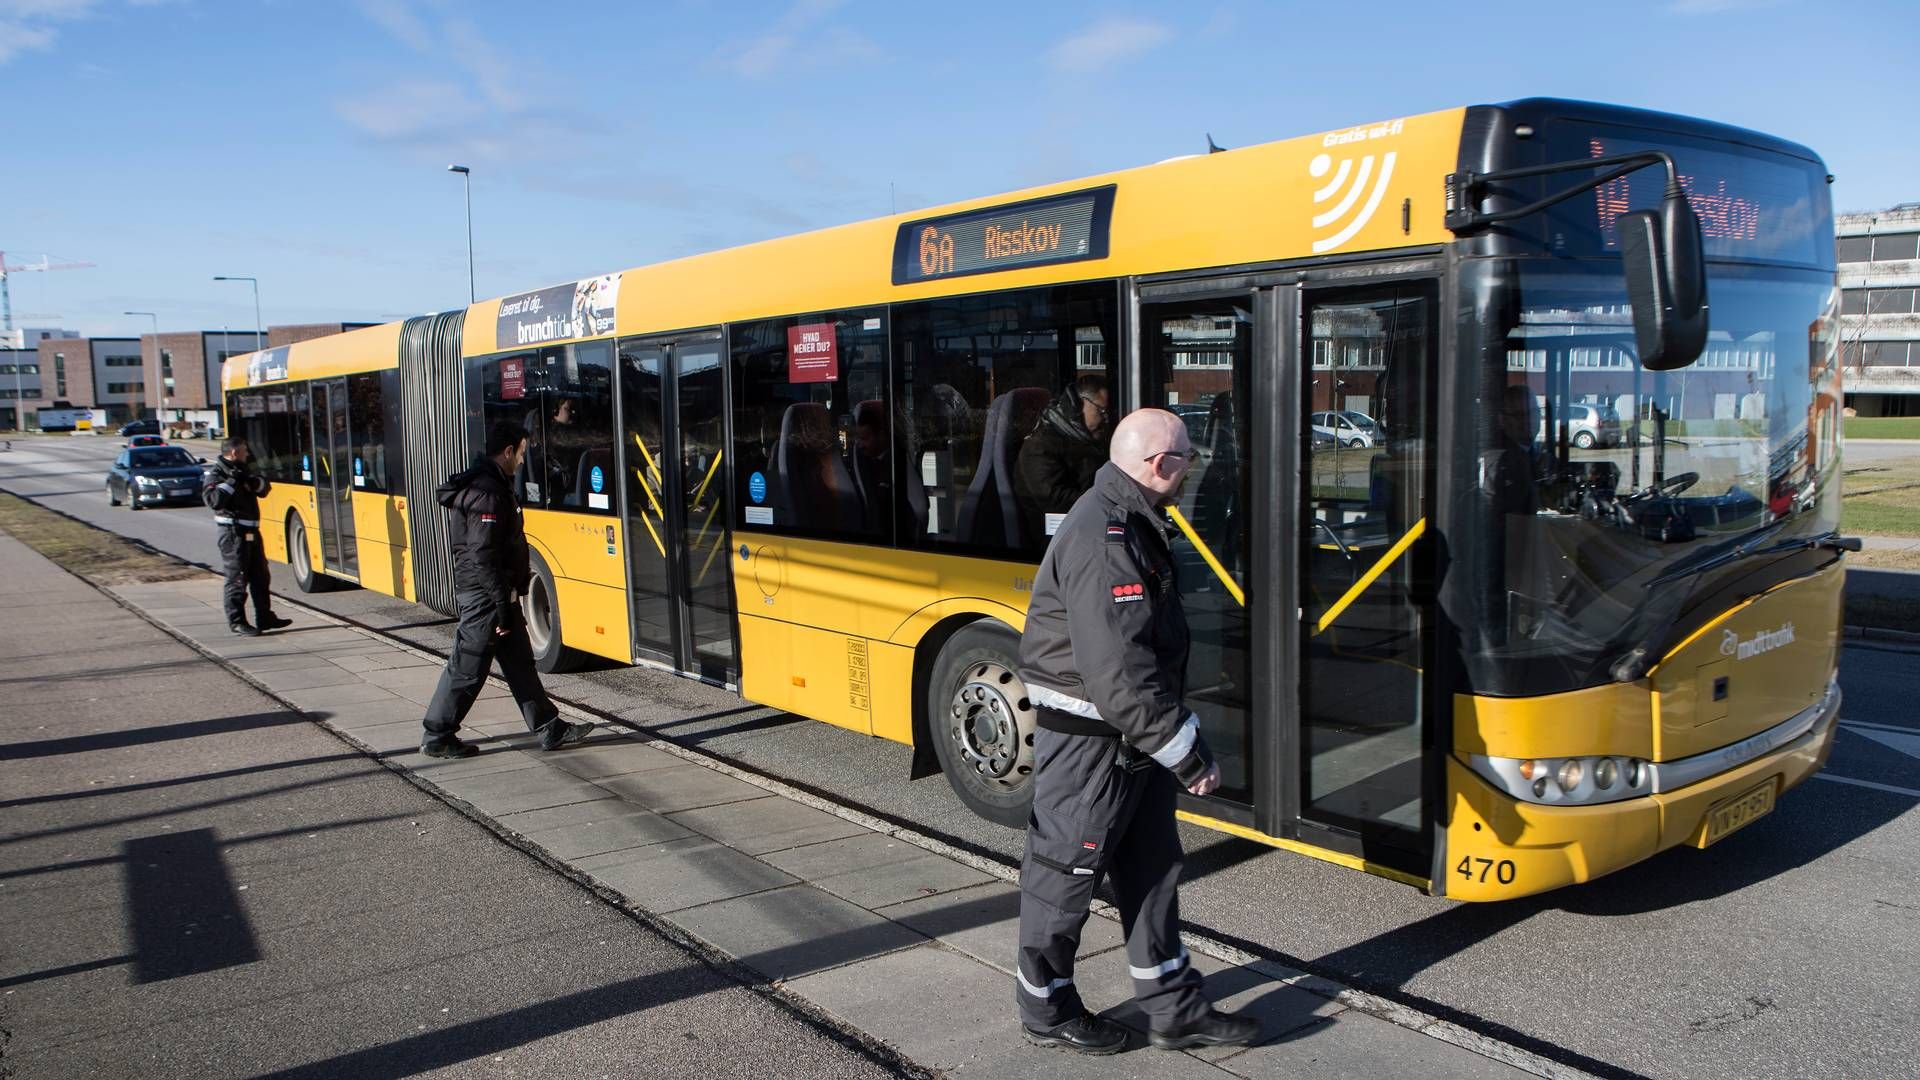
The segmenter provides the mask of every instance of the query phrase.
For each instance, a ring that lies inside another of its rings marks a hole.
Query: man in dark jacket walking
[[[1074,986],[1074,959],[1093,893],[1103,876],[1111,878],[1120,910],[1136,1000],[1148,1019],[1150,1042],[1161,1048],[1246,1044],[1259,1036],[1257,1022],[1211,1010],[1179,935],[1177,885],[1184,860],[1175,826],[1176,784],[1199,796],[1217,789],[1222,775],[1183,700],[1189,637],[1162,509],[1175,502],[1194,453],[1183,422],[1168,411],[1141,410],[1124,418],[1113,433],[1110,459],[1067,515],[1038,570],[1020,650],[1019,671],[1036,710],[1034,794],[1023,863],[1016,999],[1028,1039],[1037,1044],[1096,1054],[1116,1053],[1126,1042],[1119,1028],[1088,1013]]]
[[[423,755],[445,758],[469,757],[478,752],[477,747],[458,738],[457,731],[485,682],[490,665],[496,660],[529,729],[541,735],[540,746],[549,751],[582,741],[593,725],[565,721],[542,687],[536,668],[519,598],[528,588],[531,570],[520,509],[513,495],[512,481],[528,448],[526,429],[511,421],[497,421],[488,428],[483,458],[436,489],[437,502],[448,509],[459,625],[447,665],[424,718]]]
[[[214,512],[225,577],[224,608],[232,633],[252,636],[292,624],[271,611],[270,574],[260,536],[259,499],[269,491],[271,482],[251,468],[251,449],[244,436],[233,436],[223,442],[222,453],[211,468],[211,482],[202,488],[204,501]],[[255,616],[254,623],[247,622],[245,607],[250,592]]]

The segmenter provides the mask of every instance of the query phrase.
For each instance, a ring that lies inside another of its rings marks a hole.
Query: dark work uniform
[[[211,483],[203,489],[204,500],[214,512],[225,577],[224,596],[225,614],[230,625],[246,623],[246,601],[250,592],[257,624],[271,620],[270,575],[260,535],[258,499],[270,490],[270,482],[246,465],[221,457],[211,466]]]
[[[490,459],[482,458],[466,471],[455,475],[435,491],[438,503],[449,510],[449,529],[454,558],[454,581],[459,623],[447,665],[423,720],[428,740],[452,738],[484,685],[490,665],[496,660],[530,731],[557,722],[560,714],[540,683],[518,597],[529,586],[531,571],[521,514],[508,476]],[[497,628],[507,628],[508,634],[496,635]]]
[[[1189,638],[1162,514],[1134,482],[1110,463],[1097,471],[1093,487],[1074,503],[1039,568],[1020,651],[1020,673],[1038,713],[1034,798],[1023,865],[1016,997],[1023,1022],[1031,1028],[1053,1028],[1085,1012],[1073,981],[1074,958],[1093,894],[1103,876],[1111,877],[1121,913],[1137,1001],[1156,1032],[1184,1026],[1208,1015],[1200,981],[1179,938],[1177,886],[1183,862],[1174,816],[1177,789],[1203,777],[1213,763],[1192,713],[1182,704]]]

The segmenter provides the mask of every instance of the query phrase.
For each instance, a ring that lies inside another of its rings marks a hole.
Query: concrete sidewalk
[[[676,932],[631,917],[507,845],[482,826],[1,533],[0,540],[0,858],[0,1077],[352,1077],[363,1080],[421,1075],[518,1077],[752,1075],[776,1059],[782,1072],[830,1080],[910,1075],[919,1070],[789,995],[750,985],[752,976]]]
[[[230,635],[220,608],[218,581],[209,579],[117,588],[120,597],[271,694],[465,810],[468,815],[620,905],[662,919],[927,1069],[973,1076],[1330,1076],[1407,1074],[1470,1078],[1572,1073],[1511,1048],[1279,966],[1194,957],[1221,1008],[1251,1010],[1266,1026],[1263,1045],[1182,1054],[1135,1047],[1117,1058],[1088,1059],[1026,1046],[1012,1016],[1017,891],[1008,870],[710,760],[665,741],[605,726],[581,747],[553,753],[538,752],[497,678],[476,704],[463,734],[483,741],[483,754],[461,761],[439,761],[419,756],[420,718],[440,673],[441,660],[307,609],[291,610],[296,626],[255,640]],[[1079,977],[1088,1004],[1137,1028],[1120,929],[1098,915],[1089,924]],[[772,1061],[756,1072],[787,1072]]]

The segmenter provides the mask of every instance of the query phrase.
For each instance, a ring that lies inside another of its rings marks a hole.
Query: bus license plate
[[[1710,812],[1704,844],[1709,845],[1764,816],[1775,807],[1775,784],[1770,780]]]

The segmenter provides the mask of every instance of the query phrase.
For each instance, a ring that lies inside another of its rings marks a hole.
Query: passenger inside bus
[[[1092,485],[1094,475],[1107,459],[1111,425],[1110,393],[1105,375],[1090,374],[1077,377],[1048,405],[1019,448],[1014,482],[1027,539],[1051,536],[1046,519],[1053,514],[1055,522],[1069,510],[1076,499]]]

